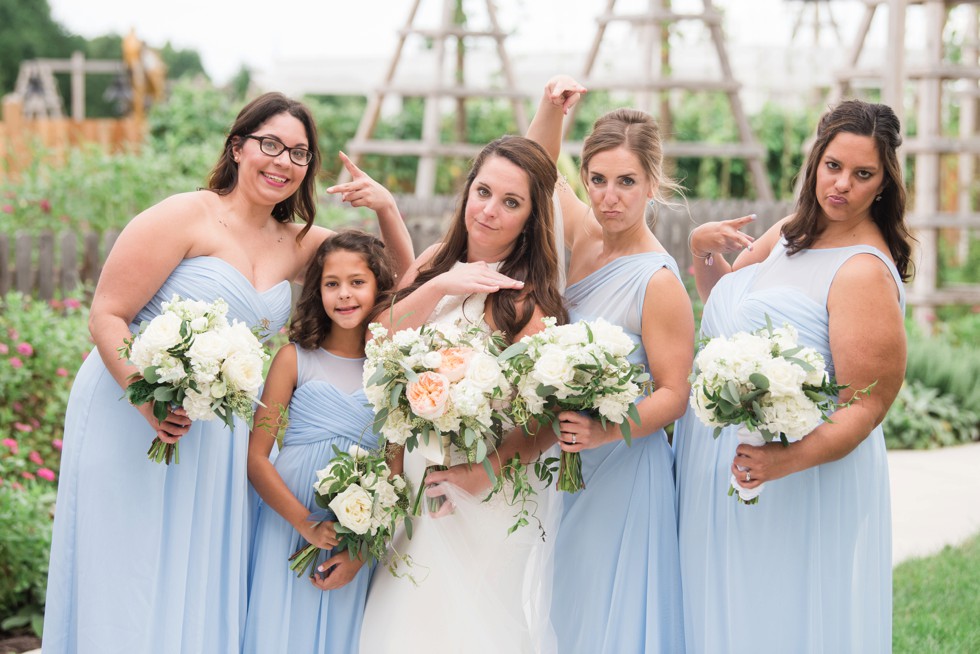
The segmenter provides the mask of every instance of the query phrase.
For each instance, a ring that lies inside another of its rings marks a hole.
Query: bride
[[[542,538],[535,522],[508,535],[517,510],[507,503],[508,488],[484,502],[491,483],[482,466],[466,466],[460,452],[451,451],[452,468],[432,472],[425,478],[427,496],[444,496],[446,501],[438,512],[414,520],[411,540],[400,534],[392,545],[399,554],[411,557],[416,582],[377,571],[369,591],[359,647],[362,654],[397,652],[545,652],[557,649],[549,618],[551,577],[550,554],[560,512],[556,494],[538,483],[536,513],[547,536]],[[424,251],[407,273],[392,302],[379,299],[379,323],[404,329],[429,324],[481,325],[486,330],[501,330],[509,343],[543,329],[542,317],[555,315],[561,323],[568,319],[558,286],[559,270],[551,196],[556,182],[556,169],[543,148],[522,137],[510,136],[491,141],[478,155],[468,175],[459,206],[444,240]],[[553,432],[540,432],[535,440],[514,429],[490,456],[495,468],[516,454],[528,463],[556,442]],[[427,466],[443,463],[439,455],[429,460],[421,448],[396,455],[403,458],[405,475],[417,490]]]

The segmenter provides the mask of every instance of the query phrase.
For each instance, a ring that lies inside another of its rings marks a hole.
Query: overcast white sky
[[[71,31],[89,38],[112,32],[124,34],[134,27],[143,41],[154,47],[169,41],[176,47],[197,49],[207,71],[218,83],[228,80],[243,63],[252,68],[268,69],[275,60],[303,57],[380,55],[386,57],[393,52],[397,30],[405,24],[412,0],[106,0],[49,0],[55,19]],[[587,48],[595,32],[595,18],[606,6],[606,0],[495,0],[502,28],[515,32],[507,47],[514,51],[554,50],[560,52]],[[786,44],[801,4],[799,0],[715,0],[727,15],[725,28],[732,43]],[[834,2],[834,15],[848,36],[861,10],[861,2]],[[435,21],[441,1],[423,0],[420,18]],[[620,0],[616,6],[618,12],[643,9],[647,0]],[[701,0],[673,0],[674,9],[700,8]],[[483,12],[484,1],[466,0],[476,10]]]

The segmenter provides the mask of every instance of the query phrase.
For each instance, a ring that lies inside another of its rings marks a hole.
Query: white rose
[[[201,316],[191,320],[190,325],[191,329],[196,333],[202,332],[206,330],[208,326],[208,320],[206,316]]]
[[[207,371],[215,370],[228,355],[229,349],[229,343],[220,332],[211,331],[196,335],[187,353],[192,363],[195,368]]]
[[[590,324],[595,343],[604,351],[608,352],[615,356],[620,356],[624,357],[634,350],[635,344],[620,326],[612,324],[602,319],[599,319]]]
[[[398,496],[395,488],[392,483],[383,480],[375,487],[375,498],[377,503],[383,508],[387,509],[395,506],[398,500]]]
[[[223,382],[219,380],[211,384],[210,389],[210,394],[212,398],[219,399],[224,397],[227,393],[227,385]]]
[[[187,389],[182,405],[187,413],[187,417],[193,420],[212,420],[216,417],[214,413],[211,409],[211,398],[192,389]]]
[[[345,527],[358,534],[365,534],[371,526],[372,502],[368,493],[357,484],[352,484],[332,500],[328,505],[337,517],[338,521]]]
[[[172,383],[179,382],[187,377],[187,372],[184,367],[182,361],[169,355],[165,354],[157,359],[154,363],[159,366],[157,373],[161,382]]]
[[[258,357],[247,355],[235,354],[225,360],[221,368],[223,379],[229,387],[253,395],[257,393],[263,382],[262,373],[262,362]]]
[[[556,343],[563,346],[583,345],[588,342],[588,334],[584,325],[580,322],[569,324],[556,327],[554,337]]]
[[[219,331],[228,343],[229,353],[234,353],[251,354],[261,356],[265,356],[260,343],[246,323],[238,321],[235,321],[231,326]]]
[[[556,345],[548,345],[543,348],[541,356],[535,364],[531,372],[531,376],[540,383],[561,389],[565,387],[567,383],[573,379],[574,370],[563,348]]]
[[[412,434],[412,426],[406,415],[401,409],[390,411],[380,431],[387,441],[397,445],[404,445],[407,440]]]
[[[774,328],[770,339],[780,353],[790,350],[798,346],[799,339],[797,330],[791,324],[786,324],[782,327],[778,328]]]
[[[801,367],[782,358],[777,358],[762,362],[759,372],[769,379],[769,392],[774,396],[782,397],[787,396],[792,396],[800,394],[807,373]]]
[[[370,452],[363,448],[358,445],[354,444],[348,448],[348,454],[354,458],[359,459],[366,458],[370,456]]]
[[[180,330],[182,322],[178,316],[170,313],[162,313],[149,322],[145,330],[137,337],[133,347],[134,363],[141,367],[147,367],[136,362],[137,356],[141,361],[150,360],[157,353],[164,352],[181,342]]]
[[[474,354],[469,363],[465,378],[472,386],[481,391],[489,393],[496,387],[506,385],[506,381],[503,377],[500,366],[495,358],[484,352],[479,352]]]
[[[422,355],[421,360],[422,367],[432,370],[438,369],[442,364],[442,356],[440,352],[436,351],[431,351]]]

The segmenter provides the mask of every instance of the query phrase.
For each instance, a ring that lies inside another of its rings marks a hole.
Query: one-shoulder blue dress
[[[75,653],[110,654],[239,654],[245,622],[249,527],[246,463],[248,426],[237,418],[233,433],[221,420],[197,421],[180,442],[180,464],[163,465],[148,460],[146,453],[155,433],[141,414],[124,399],[124,392],[105,367],[99,351],[93,350],[76,375],[68,404],[48,578],[43,645],[45,654]],[[274,334],[287,320],[292,298],[288,280],[259,292],[242,273],[221,258],[203,256],[183,260],[138,315],[131,328],[158,315],[172,295],[209,302],[221,297],[229,306],[228,316]]]
[[[891,522],[887,457],[880,425],[846,457],[768,482],[756,505],[744,506],[727,495],[731,465],[738,442],[735,427],[726,428],[716,440],[690,409],[676,427],[674,442],[677,457],[679,528],[687,651],[696,654],[776,653],[823,654],[852,653],[871,654],[891,651]],[[764,261],[725,275],[712,290],[704,310],[701,333],[705,339],[764,328],[767,315],[776,327],[788,322],[798,330],[801,344],[815,348],[824,356],[830,375],[834,370],[830,348],[827,297],[837,270],[852,256],[871,254],[885,262],[893,276],[904,308],[904,293],[898,272],[887,256],[868,246],[805,250],[789,257],[782,241]]]
[[[357,652],[371,568],[364,565],[351,582],[339,589],[323,591],[313,586],[307,575],[298,577],[289,567],[288,556],[307,544],[298,533],[276,510],[260,502],[250,568],[250,588],[244,654],[340,654]],[[378,439],[372,428],[374,414],[368,403],[362,387],[363,359],[341,358],[322,349],[305,350],[297,346],[297,385],[289,405],[289,422],[283,437],[283,445],[275,461],[275,468],[291,492],[312,511],[318,510],[314,497],[316,471],[324,468],[335,455],[334,446],[344,453],[354,444],[369,450],[378,447]]]
[[[581,452],[585,490],[564,496],[564,511],[556,543],[552,619],[558,636],[559,652],[588,652],[592,654],[674,654],[684,650],[679,563],[674,496],[673,454],[662,429],[633,441],[631,447],[621,440]],[[647,365],[647,355],[641,340],[641,318],[649,278],[664,267],[679,277],[675,261],[667,254],[652,252],[620,257],[565,289],[571,320],[603,318],[622,327],[638,345],[629,360]]]

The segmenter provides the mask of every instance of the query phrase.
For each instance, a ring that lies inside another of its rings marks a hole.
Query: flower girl
[[[394,287],[394,276],[380,240],[354,229],[327,238],[307,267],[303,289],[289,330],[290,343],[283,347],[273,360],[250,438],[248,457],[248,476],[262,500],[259,507],[250,570],[250,590],[243,651],[247,653],[328,652],[356,652],[369,578],[364,562],[341,550],[320,564],[311,579],[299,578],[291,571],[287,558],[308,543],[327,550],[338,544],[334,521],[315,522],[307,519],[317,507],[313,496],[317,473],[334,455],[334,446],[344,452],[354,445],[369,449],[377,448],[377,436],[372,433],[373,411],[367,405],[361,382],[367,320],[378,294]],[[288,405],[288,422],[275,463],[268,458]]]

